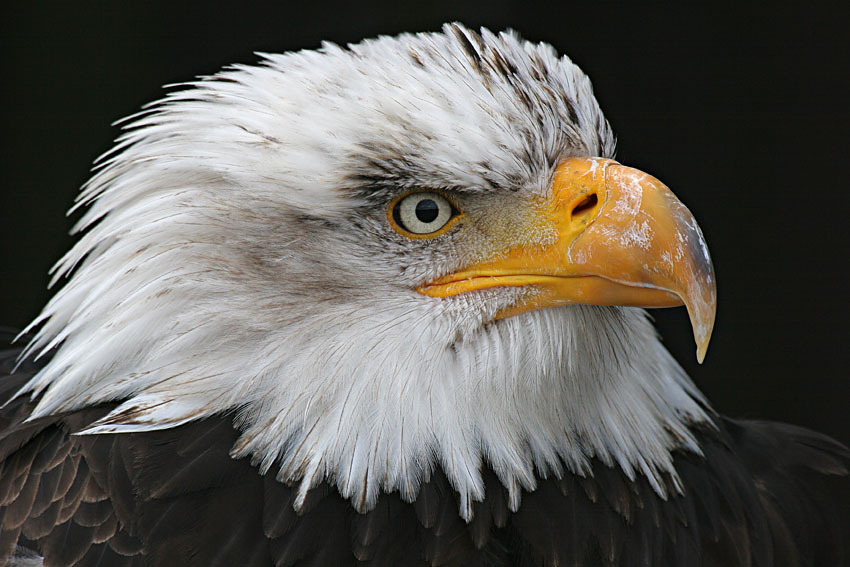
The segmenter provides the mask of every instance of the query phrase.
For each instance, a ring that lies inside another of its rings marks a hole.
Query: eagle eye
[[[405,236],[412,238],[430,238],[446,232],[460,216],[458,209],[443,195],[433,192],[415,192],[403,195],[392,202],[389,207],[388,218],[393,229]]]

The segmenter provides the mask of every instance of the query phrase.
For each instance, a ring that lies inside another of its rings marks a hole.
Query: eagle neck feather
[[[440,306],[411,296],[413,306],[390,303],[357,311],[344,304],[311,316],[302,314],[299,324],[263,334],[236,334],[236,325],[212,316],[191,332],[178,333],[178,339],[160,338],[111,368],[113,377],[133,372],[135,391],[119,378],[109,380],[57,402],[62,381],[44,395],[35,415],[124,397],[125,403],[83,433],[102,434],[165,429],[223,411],[237,411],[236,427],[243,433],[232,451],[233,458],[250,457],[263,474],[274,474],[281,482],[300,485],[298,507],[310,489],[327,479],[362,512],[371,509],[381,492],[398,491],[405,500],[414,500],[435,469],[441,468],[460,495],[460,515],[471,519],[472,503],[484,499],[482,469],[491,467],[508,490],[511,508],[518,508],[523,490],[534,491],[538,478],[568,474],[589,475],[592,459],[621,468],[629,478],[644,474],[659,494],[667,497],[667,479],[678,482],[671,453],[678,449],[700,452],[688,425],[711,421],[704,400],[660,343],[642,310],[576,306],[543,310],[487,324],[472,319],[458,325],[458,313],[476,312],[467,305]],[[230,332],[234,340],[210,352],[202,348],[206,336],[222,336]],[[63,350],[54,362],[62,366],[68,351]],[[96,360],[82,366],[97,368]]]

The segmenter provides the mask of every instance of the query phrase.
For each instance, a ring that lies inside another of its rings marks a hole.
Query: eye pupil
[[[415,213],[418,220],[424,223],[430,223],[437,219],[440,211],[437,203],[431,199],[423,199],[417,203],[415,209]]]

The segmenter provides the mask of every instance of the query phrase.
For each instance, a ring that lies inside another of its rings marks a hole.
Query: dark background
[[[512,27],[530,39],[550,42],[589,73],[601,104],[619,137],[619,161],[646,170],[667,183],[692,210],[702,225],[713,255],[719,284],[718,320],[705,364],[698,367],[684,309],[654,312],[664,340],[719,410],[730,415],[778,419],[817,428],[850,443],[850,376],[848,372],[850,223],[848,160],[850,51],[845,16],[826,6],[740,5],[733,10],[692,3],[646,4],[495,1],[485,2],[315,2],[308,4],[145,1],[133,3],[18,2],[2,14],[2,178],[0,229],[2,233],[0,323],[23,326],[47,299],[47,270],[73,242],[67,234],[73,220],[64,216],[95,157],[108,149],[119,130],[109,124],[163,94],[160,86],[215,72],[224,64],[257,61],[253,52],[316,48],[322,39],[345,43],[380,34],[439,29],[440,22],[453,20],[500,29]]]

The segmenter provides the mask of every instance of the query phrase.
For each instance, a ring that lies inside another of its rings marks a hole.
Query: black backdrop
[[[313,2],[308,4],[223,2],[196,3],[150,0],[143,2],[19,2],[2,12],[2,107],[4,149],[2,153],[2,234],[0,323],[23,326],[47,299],[47,269],[73,241],[66,235],[73,220],[63,216],[95,157],[109,148],[118,131],[110,123],[163,94],[160,85],[212,73],[228,63],[257,61],[252,52],[314,48],[324,39],[344,43],[379,34],[436,29],[447,19],[498,29],[513,27],[529,39],[548,41],[579,64],[592,78],[598,98],[619,137],[619,161],[648,171],[666,182],[699,218],[713,255],[719,284],[718,320],[705,364],[698,367],[684,309],[654,312],[664,340],[720,411],[732,415],[785,420],[817,428],[850,443],[850,374],[847,369],[850,311],[848,165],[850,50],[844,16],[823,6],[743,5],[730,9],[692,3],[649,4],[544,2],[497,0],[486,2]]]

